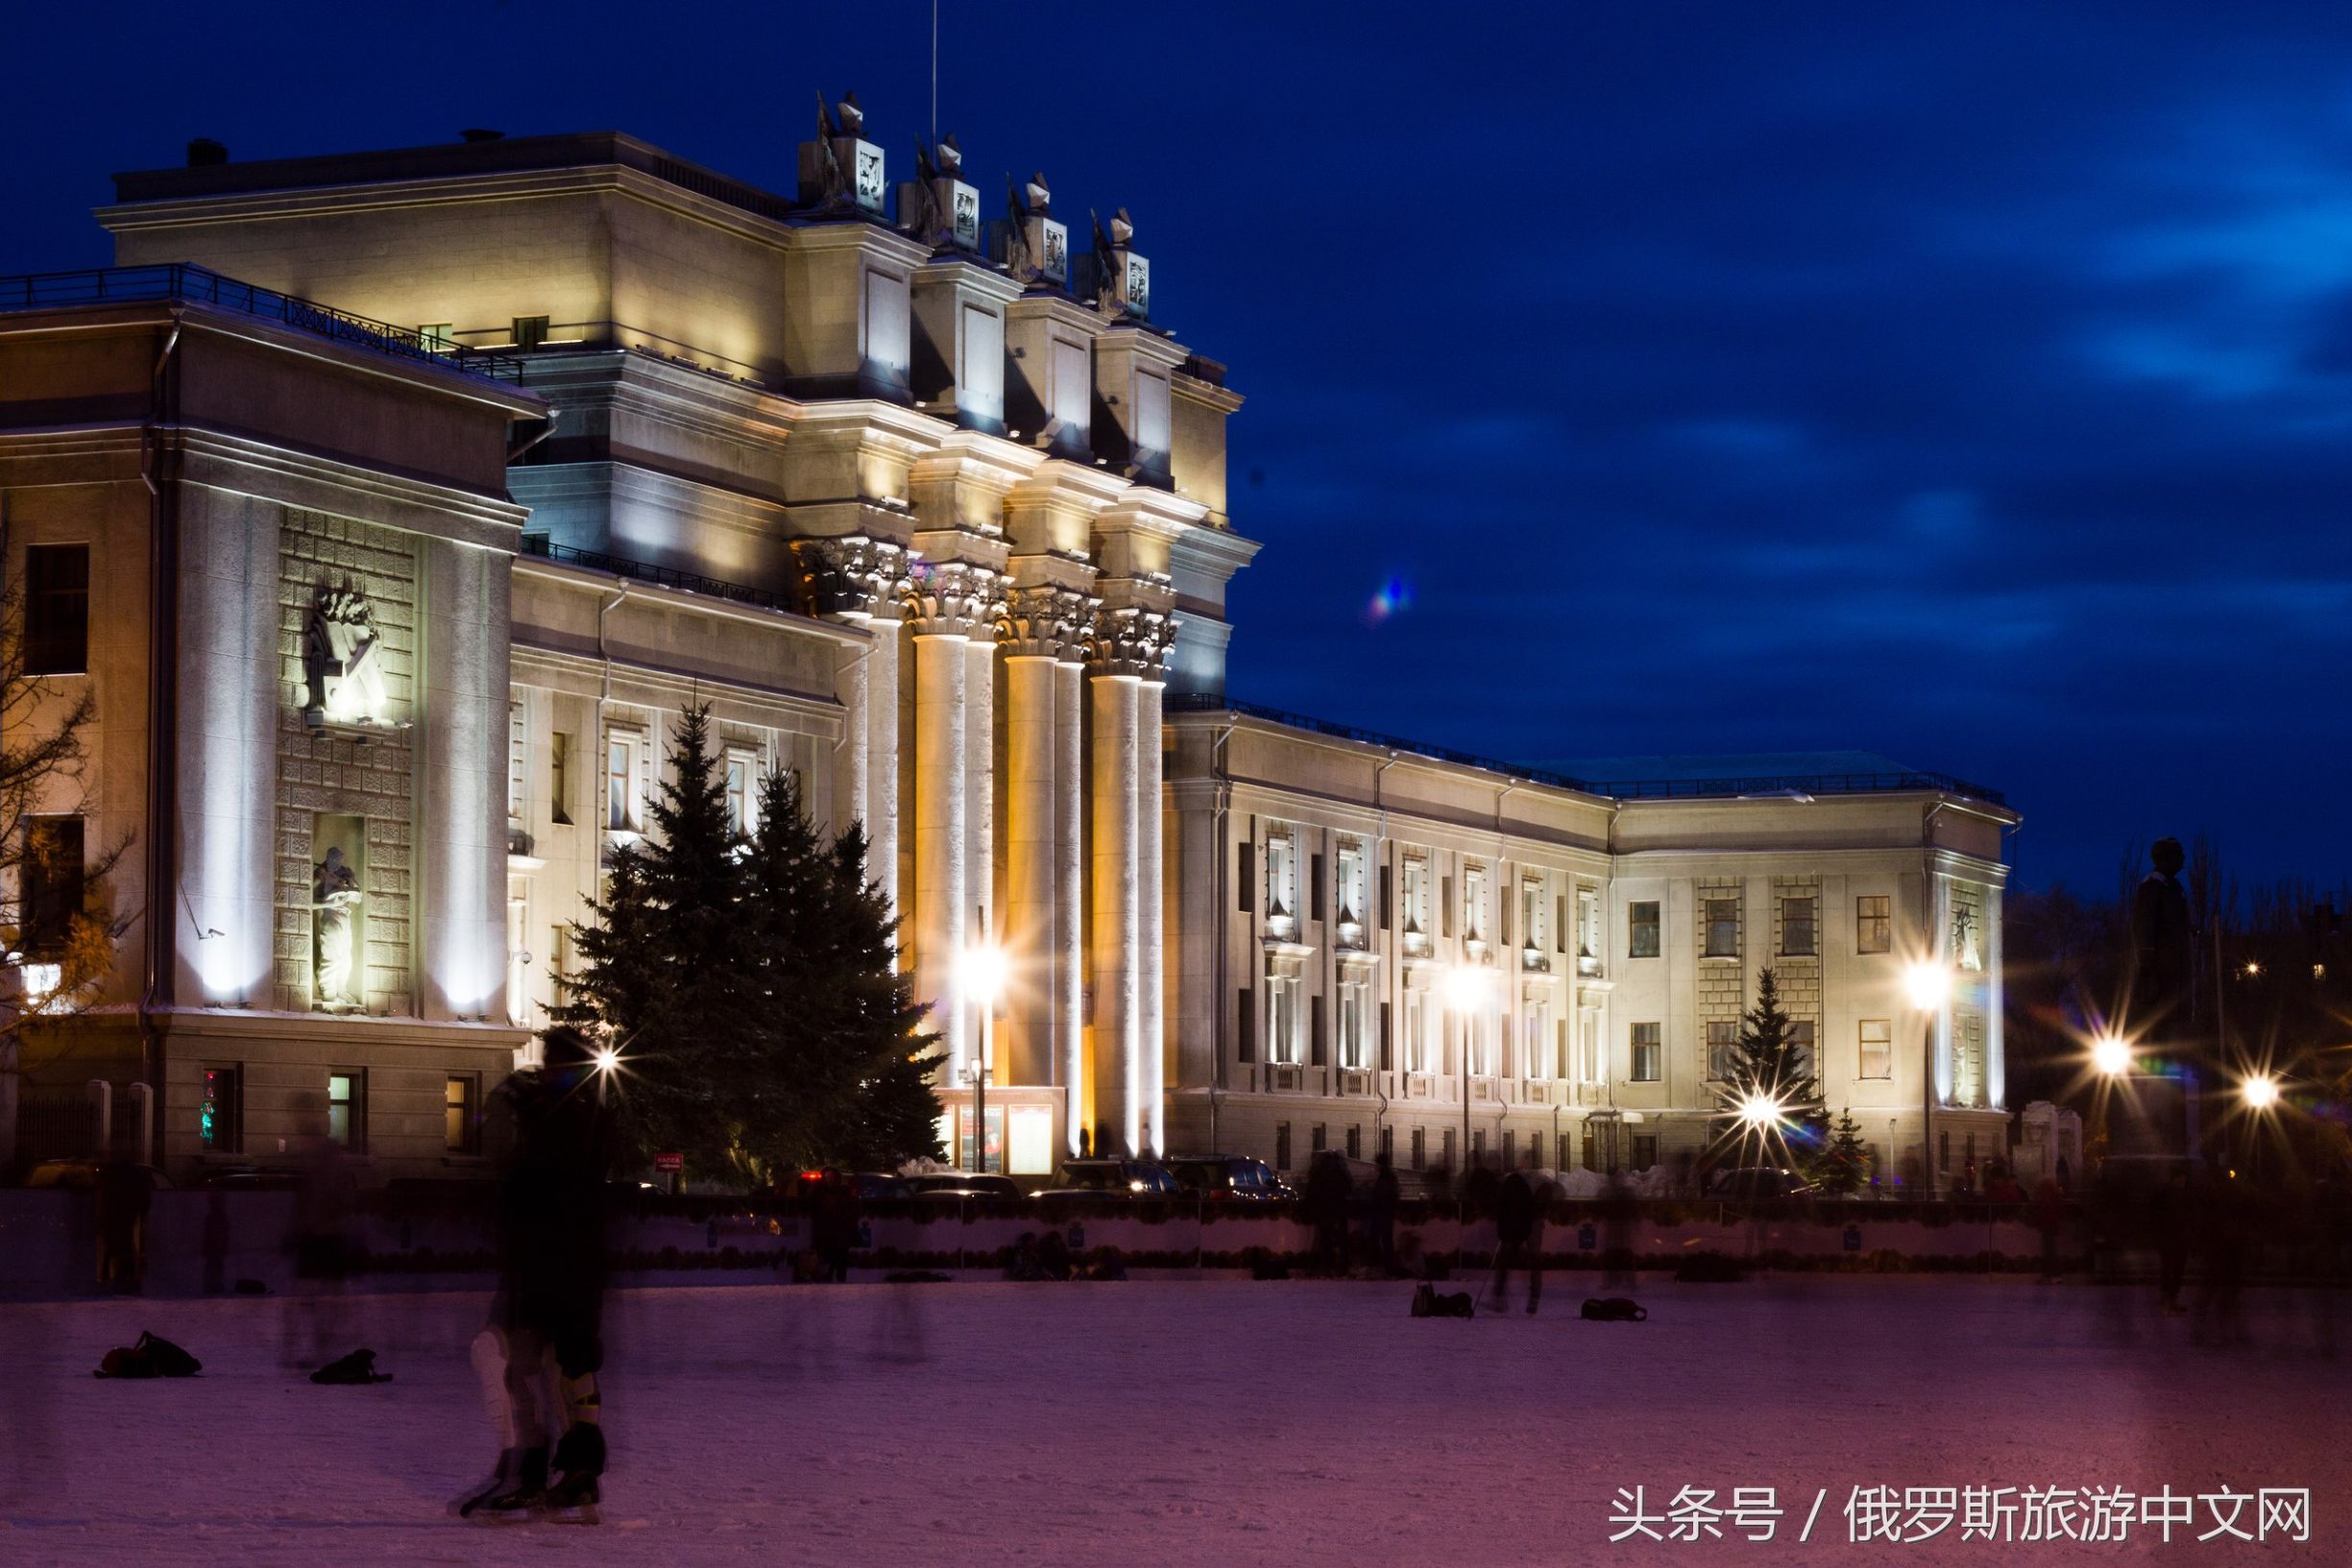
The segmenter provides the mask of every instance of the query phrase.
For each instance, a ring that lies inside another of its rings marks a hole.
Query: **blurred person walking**
[[[1541,1286],[1540,1247],[1543,1185],[1533,1168],[1532,1157],[1528,1165],[1511,1172],[1497,1184],[1494,1205],[1496,1242],[1494,1272],[1490,1293],[1491,1310],[1499,1314],[1509,1311],[1509,1276],[1514,1266],[1523,1268],[1527,1279],[1526,1313],[1531,1315],[1538,1311]]]

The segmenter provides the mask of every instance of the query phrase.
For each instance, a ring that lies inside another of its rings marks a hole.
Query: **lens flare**
[[[2092,1046],[2093,1063],[2099,1073],[2109,1075],[2119,1075],[2128,1072],[2132,1064],[2132,1053],[2129,1044],[2120,1036],[2112,1033],[2103,1033],[2094,1040]]]
[[[1410,609],[1413,603],[1413,592],[1410,585],[1400,576],[1392,576],[1383,582],[1370,597],[1364,612],[1364,619],[1367,625],[1376,626]]]

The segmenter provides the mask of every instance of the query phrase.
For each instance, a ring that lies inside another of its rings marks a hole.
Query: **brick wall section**
[[[412,542],[394,531],[310,512],[288,510],[281,532],[280,600],[281,695],[278,737],[277,1008],[289,1011],[311,1010],[313,961],[311,896],[317,853],[313,840],[314,817],[321,812],[355,815],[365,820],[363,1010],[376,1015],[413,1014],[412,944],[414,760],[410,731],[393,730],[364,741],[306,728],[302,712],[308,699],[303,639],[320,591],[348,584],[365,593],[383,640],[381,658],[392,721],[413,721],[417,648],[417,556]]]

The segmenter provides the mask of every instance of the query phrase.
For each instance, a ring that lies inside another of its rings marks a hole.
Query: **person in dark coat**
[[[505,1381],[512,1410],[512,1446],[500,1464],[505,1488],[476,1501],[496,1511],[543,1507],[594,1507],[606,1464],[599,1381],[604,1356],[600,1315],[606,1282],[608,1196],[617,1146],[605,1078],[585,1033],[560,1026],[545,1034],[543,1068],[516,1074],[501,1091],[511,1100],[517,1144],[498,1199],[504,1262],[498,1309],[505,1348]],[[560,1420],[560,1433],[550,1454],[546,1433]],[[546,1389],[552,1370],[553,1398]]]
[[[1391,1156],[1384,1152],[1377,1156],[1375,1174],[1366,1211],[1367,1246],[1382,1272],[1394,1275],[1396,1271],[1394,1234],[1395,1216],[1400,1198],[1400,1188]]]
[[[143,1291],[146,1221],[151,1209],[154,1185],[152,1174],[145,1167],[133,1161],[115,1160],[103,1165],[98,1172],[97,1198],[101,1242],[99,1283],[131,1294]]]
[[[2193,1195],[2185,1167],[2175,1167],[2151,1197],[2152,1229],[2159,1259],[2159,1307],[2168,1315],[2182,1315],[2186,1311],[2180,1301],[2191,1243]]]
[[[1538,1309],[1540,1292],[1540,1242],[1542,1200],[1536,1172],[1530,1168],[1515,1170],[1497,1183],[1493,1208],[1496,1235],[1495,1266],[1490,1296],[1491,1310],[1498,1313],[1509,1311],[1508,1278],[1513,1267],[1524,1268],[1527,1278],[1526,1313],[1533,1315]]]
[[[1308,1176],[1302,1205],[1305,1216],[1313,1226],[1315,1266],[1332,1274],[1344,1273],[1346,1267],[1346,1243],[1347,1210],[1354,1185],[1343,1160],[1335,1151],[1327,1150],[1316,1156]]]

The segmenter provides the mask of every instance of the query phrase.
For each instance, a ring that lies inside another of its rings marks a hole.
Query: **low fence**
[[[1601,1204],[1563,1203],[1551,1209],[1540,1241],[1548,1266],[1672,1270],[1698,1257],[1776,1268],[1875,1272],[2012,1271],[2040,1268],[2044,1236],[2020,1210],[1958,1204],[1642,1202],[1613,1219]],[[1115,1252],[1126,1268],[1193,1270],[1297,1267],[1308,1263],[1314,1233],[1290,1206],[1180,1202],[1118,1205],[1029,1200],[874,1203],[858,1217],[858,1268],[1000,1271],[1021,1244],[1055,1231],[1075,1256]],[[812,1239],[810,1218],[795,1208],[690,1198],[651,1200],[616,1214],[608,1238],[620,1283],[768,1282],[787,1277]],[[167,1295],[230,1291],[249,1280],[273,1292],[291,1287],[295,1193],[204,1190],[155,1193],[143,1231],[147,1290]],[[498,1251],[487,1195],[443,1193],[420,1202],[380,1194],[346,1224],[355,1282],[370,1290],[482,1288],[494,1281]],[[0,1295],[51,1296],[95,1291],[99,1243],[97,1195],[89,1192],[0,1190]],[[1413,1272],[1487,1265],[1495,1246],[1491,1221],[1463,1218],[1453,1203],[1405,1203],[1396,1212],[1394,1239],[1400,1266]],[[2074,1216],[2060,1237],[2069,1266],[2082,1266],[2089,1238]],[[1349,1232],[1359,1257],[1365,1256],[1361,1211]]]

